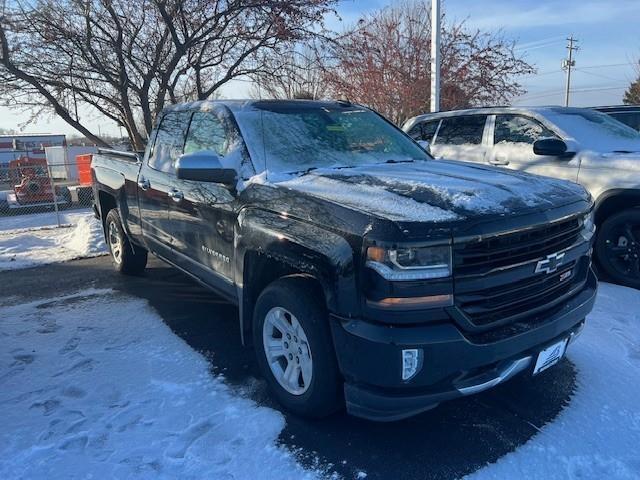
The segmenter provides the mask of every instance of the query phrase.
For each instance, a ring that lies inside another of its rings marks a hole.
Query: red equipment
[[[17,202],[22,205],[28,204],[53,203],[55,197],[52,184],[48,175],[46,159],[22,157],[9,163],[11,179],[15,182],[14,187]]]

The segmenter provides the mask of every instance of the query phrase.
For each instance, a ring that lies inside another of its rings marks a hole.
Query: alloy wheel
[[[622,275],[640,280],[640,225],[634,225],[627,222],[621,223],[614,228],[605,240],[607,258],[611,266]]]
[[[118,228],[115,222],[111,221],[109,225],[108,232],[108,237],[109,245],[113,258],[116,263],[120,264],[122,260],[122,249],[123,251],[122,238]]]
[[[263,342],[266,359],[275,378],[282,387],[289,393],[295,395],[303,395],[308,389],[312,380],[313,364],[310,346],[302,326],[294,315],[282,307],[273,307],[266,315],[263,325]]]

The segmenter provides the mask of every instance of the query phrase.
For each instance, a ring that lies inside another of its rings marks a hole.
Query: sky
[[[575,54],[575,69],[572,75],[571,105],[578,106],[620,104],[625,90],[638,75],[638,60],[640,56],[640,0],[483,0],[443,0],[443,10],[450,21],[465,21],[469,28],[478,28],[485,31],[501,31],[504,36],[517,41],[519,53],[537,69],[537,74],[518,79],[528,92],[512,101],[517,105],[556,105],[564,103],[565,74],[561,67],[562,58],[566,58],[567,37],[571,35],[578,39],[579,50]],[[0,107],[0,128],[17,129],[26,133],[58,133],[75,134],[76,132],[64,122],[54,117],[43,117],[36,122],[21,128],[28,116]],[[337,30],[354,23],[366,14],[390,4],[395,0],[342,0],[337,8],[340,19],[333,17],[327,18],[327,25]],[[247,98],[250,85],[245,80],[228,83],[222,90],[222,96],[228,98]],[[88,112],[84,112],[85,120],[93,130],[116,135],[119,128]]]

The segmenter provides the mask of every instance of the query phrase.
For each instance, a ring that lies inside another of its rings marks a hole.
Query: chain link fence
[[[31,159],[0,165],[0,231],[29,228],[66,226],[77,212],[90,209],[93,202],[90,174],[90,164],[91,158],[88,154],[86,158],[67,163],[49,163],[44,159]]]

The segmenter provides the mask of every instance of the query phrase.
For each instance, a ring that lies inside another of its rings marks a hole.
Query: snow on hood
[[[318,174],[311,174],[280,183],[281,186],[304,192],[318,197],[396,221],[439,221],[454,220],[459,218],[457,214],[426,203],[419,202],[410,197],[397,194],[391,190],[379,185],[363,183],[351,183],[351,177],[342,174],[335,178]]]
[[[429,161],[397,164],[371,165],[352,168],[316,170],[306,175],[284,179],[270,180],[278,186],[300,191],[317,197],[395,221],[427,221],[440,222],[463,219],[489,213],[506,214],[534,208],[549,208],[587,198],[588,194],[581,186],[569,182],[531,175],[520,172],[505,172],[495,169],[451,161]],[[261,177],[255,183],[265,183],[265,179]]]

